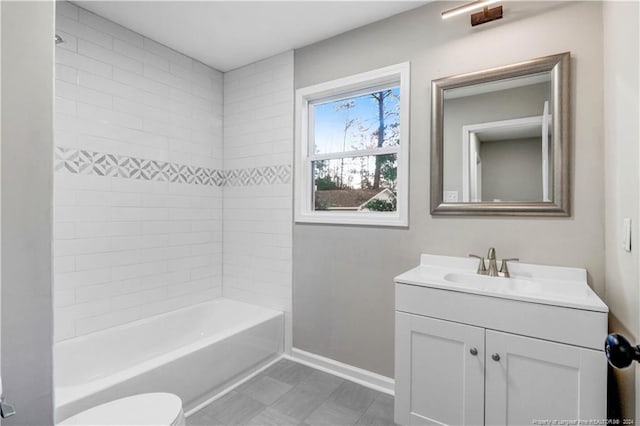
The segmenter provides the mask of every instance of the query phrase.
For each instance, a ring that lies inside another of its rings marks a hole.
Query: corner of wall
[[[285,315],[285,351],[289,354],[291,346],[292,279],[292,201],[293,105],[293,51],[288,51],[225,73],[224,78],[224,163],[225,175],[223,217],[223,296],[284,311]]]

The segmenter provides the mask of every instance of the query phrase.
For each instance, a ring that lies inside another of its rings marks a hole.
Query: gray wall
[[[294,228],[294,347],[388,376],[393,377],[394,303],[393,276],[417,264],[420,253],[465,256],[468,252],[484,253],[489,246],[495,246],[498,256],[513,256],[532,263],[587,267],[593,288],[601,295],[604,291],[602,92],[602,11],[600,2],[508,2],[504,4],[504,19],[475,28],[470,28],[468,15],[443,21],[440,12],[458,3],[435,2],[414,10],[295,51],[295,76],[297,88],[405,61],[411,61],[410,198],[410,228],[393,228],[296,224]],[[428,206],[430,124],[429,86],[432,79],[504,65],[564,51],[572,51],[572,99],[571,116],[572,152],[572,215],[568,218],[435,218],[430,216]]]
[[[52,338],[53,333],[51,245],[52,232],[53,116],[54,2],[3,2],[1,32],[1,84],[2,88],[1,111],[1,155],[2,209],[1,213],[2,257],[2,355],[2,376],[6,398],[17,408],[17,415],[2,421],[3,425],[52,425],[53,421]]]
[[[606,301],[610,309],[610,327],[612,331],[624,333],[634,342],[640,338],[638,322],[638,305],[640,294],[638,290],[640,245],[638,237],[640,180],[638,172],[639,154],[638,142],[640,138],[640,112],[638,102],[640,87],[639,44],[640,8],[638,2],[612,2],[604,2],[603,10],[604,34],[604,120],[605,194]],[[640,409],[640,404],[634,407],[634,375],[639,376],[634,368],[615,371],[618,389],[610,396],[613,403],[621,402],[620,413],[621,417],[632,418]],[[632,253],[625,252],[621,247],[622,235],[622,220],[626,217],[632,218]]]
[[[542,168],[540,139],[534,138],[527,139],[496,141],[483,141],[480,145],[480,156],[482,160],[482,201],[491,201],[498,199],[505,201],[542,201]]]
[[[443,191],[457,191],[459,195],[459,200],[462,200],[462,127],[466,125],[542,115],[544,102],[549,99],[550,83],[543,83],[532,85],[476,95],[445,100],[444,105],[443,136],[444,140],[443,155],[444,159],[443,180]]]

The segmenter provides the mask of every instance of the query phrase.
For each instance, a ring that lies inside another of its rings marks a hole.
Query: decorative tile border
[[[269,184],[286,184],[291,182],[291,165],[279,165],[275,166],[270,166],[254,168],[239,169],[225,170],[225,185],[232,186],[245,186]]]
[[[242,169],[221,170],[119,155],[60,147],[55,147],[54,171],[59,172],[65,172],[75,174],[92,175],[144,180],[214,186],[243,186],[273,184],[285,184],[291,182],[291,165],[281,165]]]

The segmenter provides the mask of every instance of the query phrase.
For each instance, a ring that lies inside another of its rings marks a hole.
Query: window
[[[300,89],[296,93],[296,138],[297,142],[295,212],[296,222],[399,226],[408,226],[408,164],[409,100],[409,62]]]

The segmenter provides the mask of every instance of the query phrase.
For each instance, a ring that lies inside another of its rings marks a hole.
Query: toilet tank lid
[[[176,395],[168,393],[145,393],[111,401],[91,408],[66,419],[58,424],[65,425],[171,425],[181,413],[182,407],[182,400]]]

